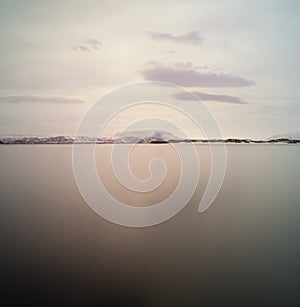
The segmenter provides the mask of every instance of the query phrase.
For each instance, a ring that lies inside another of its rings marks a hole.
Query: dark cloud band
[[[86,103],[83,99],[74,97],[62,96],[49,96],[29,95],[7,95],[3,96],[0,96],[0,103],[40,103],[61,104],[75,104]]]
[[[206,101],[214,101],[226,103],[244,104],[248,104],[247,103],[242,101],[241,98],[234,96],[227,95],[211,94],[199,92],[193,92],[194,95],[198,96],[201,100]],[[180,100],[197,100],[197,97],[193,96],[188,93],[184,92],[176,94],[173,96]]]
[[[219,73],[202,71],[197,70],[197,68],[184,66],[181,67],[177,65],[175,66],[167,66],[160,64],[154,64],[156,65],[151,65],[141,72],[146,80],[166,82],[177,84],[177,85],[187,87],[243,87],[255,85],[255,81],[241,77],[223,73]]]

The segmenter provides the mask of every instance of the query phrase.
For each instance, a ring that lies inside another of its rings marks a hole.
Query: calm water
[[[110,223],[96,215],[85,203],[77,189],[73,175],[71,159],[72,147],[67,145],[18,145],[0,147],[0,212],[1,300],[6,301],[5,306],[12,306],[17,300],[34,306],[227,306],[300,306],[299,288],[300,178],[300,146],[273,145],[229,145],[226,177],[220,193],[212,206],[203,214],[197,214],[197,208],[207,180],[209,165],[207,146],[201,145],[197,147],[203,168],[198,190],[186,208],[172,219],[160,225],[142,229],[127,228]],[[103,175],[108,187],[118,198],[129,201],[131,205],[148,205],[170,194],[179,174],[178,167],[168,145],[138,145],[136,157],[132,165],[133,171],[142,179],[147,173],[147,160],[154,155],[162,155],[172,167],[164,185],[153,194],[131,195],[117,185],[103,159],[109,150],[109,145],[97,146],[97,164]]]

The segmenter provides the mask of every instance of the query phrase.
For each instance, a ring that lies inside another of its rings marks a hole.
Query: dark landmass
[[[95,138],[83,136],[79,137],[60,136],[46,137],[7,136],[5,137],[0,137],[0,145],[21,144],[89,144],[155,144],[178,143],[194,143],[198,144],[213,143],[220,144],[224,143],[233,144],[300,144],[300,139],[296,139],[284,138],[263,140],[241,139],[232,138],[224,139],[178,139],[180,138],[172,139],[163,139],[152,137],[146,137],[144,138],[140,137],[136,138],[132,137],[128,138],[111,138],[107,137]]]

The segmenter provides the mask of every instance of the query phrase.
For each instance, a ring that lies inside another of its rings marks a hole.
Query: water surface
[[[0,149],[0,210],[1,228],[0,235],[1,251],[1,299],[9,302],[7,306],[21,300],[35,306],[212,306],[299,306],[299,245],[300,199],[299,195],[300,171],[300,147],[291,145],[227,145],[228,161],[226,177],[221,190],[214,204],[203,215],[196,212],[207,181],[210,167],[208,145],[198,145],[197,149],[202,165],[199,186],[195,194],[187,206],[171,220],[156,226],[140,229],[127,228],[113,224],[99,217],[86,204],[77,189],[72,170],[72,145],[2,145]],[[153,193],[133,194],[119,186],[104,160],[110,145],[97,145],[97,166],[108,188],[118,198],[135,206],[148,206],[169,195],[177,181],[180,172],[176,157],[168,145],[139,145],[131,166],[137,177],[144,179],[148,174],[147,161],[156,155],[162,156],[171,167],[163,186]]]

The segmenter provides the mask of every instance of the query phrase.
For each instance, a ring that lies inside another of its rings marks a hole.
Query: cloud
[[[247,103],[242,101],[241,98],[234,96],[225,95],[211,94],[199,92],[191,92],[195,95],[198,96],[201,100],[206,101],[214,101],[228,103],[243,104],[247,104]],[[180,100],[197,100],[197,97],[194,96],[189,93],[185,92],[180,93],[174,94],[174,97]]]
[[[73,50],[76,51],[83,51],[90,52],[90,49],[84,45],[80,44],[77,45],[72,47]]]
[[[0,103],[40,103],[61,104],[74,104],[87,103],[83,99],[74,97],[62,96],[49,96],[29,95],[2,95],[4,96],[0,96]]]
[[[89,38],[84,39],[81,43],[73,46],[72,48],[74,51],[78,51],[89,52],[98,50],[102,45],[102,43],[98,40],[94,38],[89,37]]]
[[[148,36],[157,41],[171,41],[181,43],[185,43],[189,44],[196,45],[200,44],[203,40],[198,31],[195,31],[189,32],[183,35],[175,35],[168,33],[157,32],[151,31],[147,31],[148,35]]]
[[[164,65],[160,63],[152,64],[142,71],[142,74],[146,80],[166,82],[177,84],[177,85],[187,87],[243,87],[255,85],[255,81],[241,77],[223,73],[219,73],[212,71],[202,71],[200,66],[195,67],[189,62],[187,63],[177,63],[172,66],[168,65]]]

